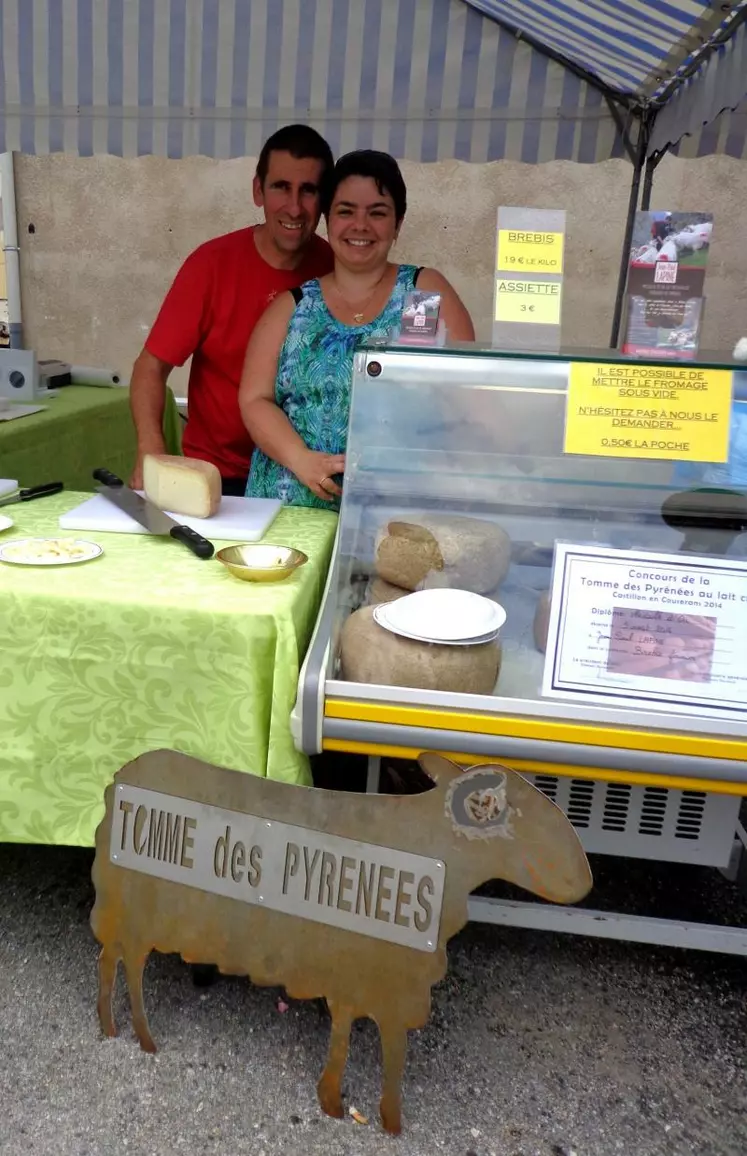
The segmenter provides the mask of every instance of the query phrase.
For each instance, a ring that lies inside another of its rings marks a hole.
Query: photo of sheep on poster
[[[630,255],[630,265],[636,267],[672,263],[688,267],[704,268],[707,263],[713,226],[713,214],[663,211],[636,212]]]

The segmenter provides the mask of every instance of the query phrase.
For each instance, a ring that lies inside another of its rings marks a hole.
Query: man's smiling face
[[[279,257],[286,258],[300,252],[316,230],[320,216],[320,204],[319,187],[324,166],[320,160],[311,158],[296,159],[286,151],[271,151],[267,173],[263,185],[255,175],[253,186],[254,203],[264,209],[266,238]]]

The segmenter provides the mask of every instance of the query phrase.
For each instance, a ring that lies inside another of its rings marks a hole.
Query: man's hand
[[[312,451],[307,449],[293,465],[292,471],[298,479],[303,484],[320,499],[330,502],[336,497],[340,496],[342,492],[340,488],[333,480],[333,476],[343,474],[345,466],[345,455],[335,455]]]
[[[165,443],[162,439],[158,444],[149,445],[146,447],[138,447],[136,462],[129,480],[129,485],[131,489],[143,490],[143,459],[146,454],[164,454],[167,452]]]

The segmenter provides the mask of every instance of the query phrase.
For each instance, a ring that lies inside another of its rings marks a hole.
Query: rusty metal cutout
[[[332,1022],[328,1061],[318,1085],[320,1105],[330,1116],[343,1117],[341,1086],[353,1020],[370,1017],[379,1026],[383,1056],[382,1124],[393,1134],[401,1128],[401,1084],[409,1029],[421,1028],[429,1017],[432,986],[443,978],[447,965],[446,944],[466,924],[468,895],[487,880],[503,879],[554,902],[573,903],[584,897],[592,886],[590,869],[578,837],[564,814],[526,779],[497,763],[474,767],[467,773],[440,755],[424,754],[419,761],[435,788],[416,795],[374,796],[298,787],[216,767],[172,751],[156,751],[125,765],[106,791],[106,812],[97,832],[93,879],[97,895],[90,922],[100,944],[98,1012],[104,1034],[116,1034],[111,1005],[118,963],[124,964],[135,1032],[144,1051],[155,1051],[143,1001],[142,974],[150,950],[180,954],[188,962],[214,962],[225,974],[246,975],[257,985],[283,986],[292,998],[326,999]]]

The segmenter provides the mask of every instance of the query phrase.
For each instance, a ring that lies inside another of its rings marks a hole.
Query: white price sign
[[[551,610],[542,694],[623,706],[646,704],[682,713],[718,713],[720,717],[734,717],[747,711],[747,563],[682,554],[647,553],[558,543],[555,556]]]

